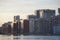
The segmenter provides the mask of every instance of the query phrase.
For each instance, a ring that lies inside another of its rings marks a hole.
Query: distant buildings
[[[58,12],[60,15],[60,8],[58,8]]]
[[[21,25],[20,17],[19,15],[15,16],[14,15],[14,20],[13,27],[11,26],[11,22],[4,23],[2,26],[1,28],[0,26],[0,33],[9,34],[11,33],[16,35],[20,35],[22,33],[23,34],[27,34],[40,35],[60,35],[60,8],[58,8],[58,11],[59,15],[55,16],[55,10],[48,9],[44,9],[36,10],[36,15],[28,15],[28,19],[24,19],[23,22],[23,24],[22,24]],[[23,27],[21,26],[22,25],[23,25]]]
[[[28,16],[29,24],[29,33],[33,33],[34,31],[34,22],[36,18],[36,16],[34,15],[30,15]]]
[[[54,25],[50,24],[53,22],[49,21],[52,19],[49,19],[55,16],[55,10],[47,9],[42,9],[40,10],[36,10],[36,15],[30,15],[28,16],[29,22],[29,32],[33,34],[38,34],[42,35],[46,34],[50,35],[48,34],[53,34],[53,30],[52,32],[53,28],[52,26]]]
[[[4,23],[2,26],[2,33],[5,34],[11,34],[11,25],[12,27],[11,22],[6,22],[8,23]]]
[[[2,34],[2,27],[0,27],[0,34]]]
[[[60,35],[60,25],[56,25],[58,26],[53,26],[53,34],[58,35]]]
[[[16,16],[14,16],[14,22],[20,22],[20,16],[18,15]]]
[[[53,29],[52,25],[53,26],[51,21],[50,20],[42,19],[40,21],[40,33],[43,35],[52,35],[53,33],[52,29],[53,31],[52,27]]]
[[[36,19],[37,18],[36,15],[28,15],[28,19],[31,20],[32,19]]]
[[[34,34],[40,34],[40,25],[39,27],[40,23],[39,25],[39,19],[35,19],[34,22]]]
[[[45,35],[49,35],[53,33],[52,30],[52,26],[50,22],[50,21],[47,20],[43,18],[39,18],[41,19],[36,19],[34,22],[34,34]]]
[[[19,35],[20,33],[21,35],[21,27],[20,16],[18,15],[19,16],[14,16],[14,20],[13,27],[13,34]]]
[[[23,34],[28,34],[29,32],[29,20],[25,19],[27,20],[23,20]]]
[[[15,22],[17,23],[13,23],[13,34],[17,34],[15,35],[20,34],[21,34],[21,22]]]
[[[39,10],[36,10],[36,14],[37,18],[47,18],[45,19],[55,16],[55,10],[47,9],[43,9]]]
[[[40,10],[36,10],[35,13],[36,11],[36,16],[39,20],[40,16]]]
[[[60,35],[60,12],[59,15],[54,17],[54,20],[53,19],[52,24],[54,21],[53,29],[53,34],[58,35]]]

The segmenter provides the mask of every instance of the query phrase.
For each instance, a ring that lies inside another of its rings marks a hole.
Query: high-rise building
[[[34,19],[30,19],[32,20],[29,20],[29,32],[32,33],[34,32]]]
[[[1,26],[0,29],[0,34],[2,34],[2,30],[3,31]]]
[[[36,10],[36,17],[39,18],[40,18],[40,10]]]
[[[18,15],[16,16],[14,16],[14,20],[13,27],[13,34],[17,35],[21,34],[21,27],[20,16]]]
[[[31,19],[36,19],[36,16],[34,15],[29,15],[28,17],[29,21]]]
[[[15,22],[17,23],[13,23],[13,34],[14,34],[18,35],[21,34],[21,22]]]
[[[12,28],[11,22],[7,22],[9,23],[5,23],[2,25],[3,31],[1,31],[5,34],[11,34],[11,26]]]
[[[41,19],[36,19],[34,22],[34,34],[46,35],[51,34],[52,34],[52,25],[50,21],[43,18],[39,18]]]
[[[29,32],[32,33],[34,32],[34,21],[36,18],[36,16],[34,15],[30,15],[28,16],[29,24]]]
[[[58,8],[58,12],[60,15],[60,8]]]
[[[14,22],[20,22],[20,16],[18,15],[16,16],[14,16]]]
[[[58,26],[53,26],[53,34],[58,35],[60,35],[60,25],[56,25]]]
[[[23,20],[23,34],[26,33],[26,34],[29,33],[29,20],[25,19],[27,20]]]
[[[34,34],[40,34],[40,28],[39,19],[35,19],[34,24]]]
[[[49,18],[55,16],[55,10],[47,9],[40,9],[42,10],[37,10],[36,13],[37,18]]]
[[[53,34],[60,35],[60,15],[55,16],[53,19],[52,17],[53,22],[52,20],[53,28]]]

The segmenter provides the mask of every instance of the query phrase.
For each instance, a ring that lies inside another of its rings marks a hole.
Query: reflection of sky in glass
[[[0,0],[0,20],[4,22],[8,21],[9,20],[13,20],[13,16],[16,15],[21,15],[21,18],[24,18],[22,19],[26,18],[27,15],[35,13],[34,12],[34,10],[38,9],[42,9],[46,8],[47,10],[47,8],[52,9],[58,9],[56,8],[60,7],[59,3],[60,5],[59,1],[60,3],[60,0]]]
[[[43,17],[43,9],[40,13],[40,17]]]

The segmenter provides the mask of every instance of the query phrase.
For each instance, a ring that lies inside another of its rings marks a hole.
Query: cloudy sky
[[[60,7],[60,0],[0,0],[0,24],[1,24],[8,21],[13,21],[13,16],[16,15],[20,15],[22,19],[24,19],[28,16],[26,15],[34,14],[34,11],[38,9],[53,9],[58,10],[56,9]]]

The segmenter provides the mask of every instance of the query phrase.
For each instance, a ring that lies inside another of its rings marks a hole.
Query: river
[[[33,35],[29,35],[25,36],[23,35],[18,36],[8,35],[0,35],[0,40],[60,40],[60,36],[45,36]]]

